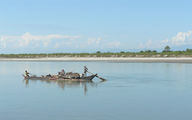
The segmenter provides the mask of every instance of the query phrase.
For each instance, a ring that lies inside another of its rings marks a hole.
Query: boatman
[[[25,75],[28,77],[29,77],[29,73],[26,69],[25,71]]]
[[[88,70],[88,69],[85,65],[84,68],[84,76],[86,76],[86,74]]]

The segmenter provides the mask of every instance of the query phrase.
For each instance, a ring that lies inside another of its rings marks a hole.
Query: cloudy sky
[[[111,51],[134,51],[150,49],[162,50],[165,45],[169,45],[173,50],[181,49],[192,48],[192,6],[192,1],[188,0],[112,0],[0,0],[0,53],[43,53],[47,52],[51,53],[60,52],[94,52],[99,50],[104,52]]]

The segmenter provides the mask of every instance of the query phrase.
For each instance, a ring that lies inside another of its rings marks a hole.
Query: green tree
[[[164,49],[163,52],[170,52],[171,48],[167,45],[167,47],[166,45]]]
[[[145,52],[149,53],[153,51],[150,50],[146,50]]]
[[[95,53],[99,54],[102,52],[98,51]]]
[[[187,47],[186,52],[192,52],[192,49],[188,49]]]

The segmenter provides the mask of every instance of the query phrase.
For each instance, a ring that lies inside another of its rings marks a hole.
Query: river
[[[2,62],[0,64],[0,120],[20,120],[24,119],[29,120],[105,120],[191,120],[192,108],[192,64],[172,63],[142,63],[110,62],[23,62]],[[85,65],[87,66],[92,73],[96,73],[108,80],[102,83],[97,77],[91,82],[86,83],[74,82],[59,82],[27,81],[23,79],[22,75],[26,69],[31,73],[36,75],[57,74],[57,72],[64,68],[66,71],[70,71],[82,73]]]

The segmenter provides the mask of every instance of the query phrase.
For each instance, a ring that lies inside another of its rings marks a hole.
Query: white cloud
[[[145,43],[140,43],[139,45],[139,49],[149,49],[154,48],[154,44],[153,46],[154,42],[153,44],[152,40],[149,40]]]
[[[171,43],[172,41],[172,44],[178,45],[182,44],[186,44],[187,42],[191,42],[192,38],[191,39],[192,35],[192,31],[188,31],[190,32],[179,32],[176,36],[172,38]]]
[[[2,48],[6,48],[7,44],[6,43],[6,37],[0,37],[0,47]]]
[[[46,35],[42,36],[44,35],[38,36],[32,35],[28,32],[25,33],[25,34],[20,37],[24,40],[30,40],[28,41],[33,40],[44,40],[59,39],[75,39],[80,37],[78,36],[70,36],[66,35],[52,34]]]
[[[27,47],[31,45],[32,44],[42,44],[43,47],[48,47],[52,40],[60,40],[58,39],[62,40],[66,39],[68,40],[72,40],[80,38],[80,36],[74,36],[64,35],[56,34],[40,35],[33,35],[28,32],[24,33],[23,35],[19,36],[0,36],[0,46],[1,48],[5,48],[11,45],[11,46],[16,48],[21,47]]]
[[[50,40],[45,40],[47,41],[43,41],[43,45],[44,47],[48,47],[48,46],[50,42]]]
[[[170,39],[168,39],[161,41],[162,44],[166,44],[177,45],[181,45],[192,44],[192,31],[187,31],[189,32],[178,32],[176,36],[175,36]]]
[[[148,41],[144,43],[140,43],[138,48],[141,49],[145,49],[143,48],[148,49],[152,49],[161,48],[167,45],[175,46],[184,45],[191,45],[192,43],[192,31],[187,31],[189,32],[179,32],[174,36],[169,39],[168,38],[159,42],[155,41],[157,42],[149,40]]]
[[[114,41],[110,42],[107,44],[109,48],[118,48],[119,47],[121,43],[118,41]]]
[[[61,44],[57,43],[54,45],[54,48],[56,48],[60,47]]]
[[[166,40],[162,40],[161,43],[161,44],[165,44],[169,42],[169,39],[164,39]]]
[[[100,43],[102,39],[103,38],[98,37],[100,38],[88,38],[88,43],[87,41],[88,45],[94,44],[98,44],[96,45],[100,44]]]
[[[106,50],[104,49],[119,48],[122,44],[118,41],[114,41],[106,40],[100,37],[85,37],[75,36],[56,34],[38,35],[34,35],[28,32],[25,33],[21,35],[14,35],[16,36],[10,35],[0,35],[0,49],[3,49],[3,52],[8,52],[10,51],[14,53],[15,52],[40,52],[44,51],[53,52],[61,51],[65,52],[72,51],[72,50],[77,52],[83,50],[94,50],[92,51],[99,49]]]

